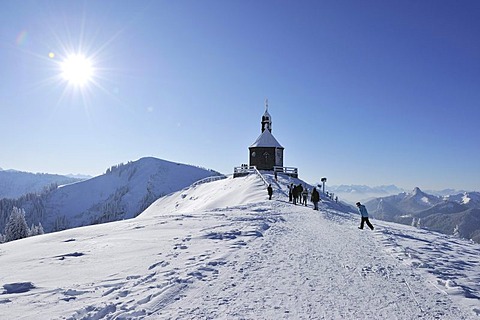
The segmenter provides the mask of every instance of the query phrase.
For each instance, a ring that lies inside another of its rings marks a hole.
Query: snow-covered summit
[[[49,198],[51,205],[49,214],[56,219],[60,219],[67,222],[69,227],[81,226],[97,222],[104,222],[131,218],[137,215],[155,200],[160,197],[187,186],[198,180],[219,174],[209,170],[193,166],[171,162],[150,157],[146,157],[133,162],[112,167],[105,174],[83,182],[61,188],[55,191]],[[52,225],[44,224],[45,229]],[[51,223],[56,222],[51,219]]]
[[[25,209],[28,225],[41,223],[45,231],[49,232],[99,223],[132,218],[139,214],[153,202],[160,197],[188,186],[194,182],[207,177],[221,175],[217,172],[194,166],[167,161],[150,157],[146,157],[129,163],[112,166],[106,173],[88,180],[70,184],[33,198],[20,199],[14,203],[10,203],[0,208],[6,210],[0,211],[0,230],[3,230],[3,225],[11,210],[11,205]]]
[[[447,196],[443,198],[447,201],[453,201],[461,203],[466,205],[470,207],[480,207],[480,192],[465,192],[457,194]]]
[[[367,202],[366,203],[368,209],[372,211],[376,216],[386,220],[392,221],[392,218],[400,214],[405,217],[427,209],[441,202],[441,198],[424,193],[420,188],[416,187],[409,193],[404,192],[394,195],[373,199]]]
[[[7,319],[34,319],[41,313],[44,318],[55,319],[344,319],[476,319],[480,314],[480,288],[476,280],[480,270],[479,245],[424,230],[373,220],[375,231],[358,230],[358,215],[335,209],[335,203],[324,199],[317,212],[310,206],[295,206],[288,202],[286,186],[289,182],[302,183],[280,175],[277,182],[268,173],[265,178],[274,188],[274,199],[269,202],[263,181],[255,175],[239,178],[230,178],[189,187],[159,199],[142,214],[133,219],[73,229],[20,240],[0,245],[2,272],[0,276],[0,314]]]
[[[441,200],[439,197],[427,194],[420,189],[419,187],[415,187],[411,193],[407,195],[407,197],[402,201],[409,202],[410,202],[412,206],[416,206],[415,205],[419,208],[427,206],[431,206],[436,204],[440,202]]]

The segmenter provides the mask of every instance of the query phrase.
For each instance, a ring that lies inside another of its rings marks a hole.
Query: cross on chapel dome
[[[266,99],[265,102],[265,111],[262,117],[261,125],[262,125],[261,130],[262,134],[267,128],[271,133],[272,129],[272,123],[271,116],[268,111],[268,99]]]

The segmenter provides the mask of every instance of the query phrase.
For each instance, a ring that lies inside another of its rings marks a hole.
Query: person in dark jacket
[[[371,230],[374,230],[374,227],[370,222],[368,218],[368,212],[365,206],[363,205],[359,202],[356,203],[358,210],[361,216],[361,224],[359,228],[359,229],[363,229],[364,225],[365,222]]]
[[[299,201],[301,205],[302,203],[302,196],[303,188],[301,184],[298,184],[297,189],[298,187],[298,191],[297,193],[298,197],[298,201]]]
[[[288,186],[289,194],[289,202],[292,202],[293,200],[293,183],[292,183]]]
[[[273,190],[271,184],[269,184],[269,186],[267,188],[268,193],[269,197],[269,200],[271,200],[273,194]]]
[[[295,205],[297,204],[298,194],[298,186],[296,185],[294,185],[292,190],[293,204]]]
[[[314,210],[318,210],[318,203],[320,199],[320,196],[316,188],[313,188],[311,195],[311,201],[313,202],[314,206]]]

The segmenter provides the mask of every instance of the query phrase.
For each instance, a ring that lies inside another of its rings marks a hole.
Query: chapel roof
[[[275,138],[269,130],[264,130],[256,140],[250,147],[250,148],[255,147],[270,147],[283,148]]]

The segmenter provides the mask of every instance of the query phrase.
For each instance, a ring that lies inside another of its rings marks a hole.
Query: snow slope
[[[209,170],[188,165],[171,162],[150,157],[146,157],[118,167],[105,174],[86,181],[66,186],[55,190],[50,196],[46,205],[48,214],[42,224],[47,231],[82,226],[94,223],[132,218],[142,211],[155,200],[162,196],[189,185],[193,182],[217,174]],[[55,226],[59,218],[63,218],[67,225]]]
[[[13,206],[19,207],[25,210],[28,225],[42,223],[45,232],[50,232],[93,224],[132,218],[139,214],[160,197],[188,186],[195,181],[220,174],[210,170],[189,165],[176,163],[150,157],[146,157],[135,161],[115,166],[110,169],[104,174],[91,179],[63,186],[36,197],[30,197],[3,205],[0,199],[0,232],[2,232],[6,221],[11,212]]]
[[[138,217],[128,220],[67,230],[12,242],[0,245],[0,301],[0,315],[6,319],[38,319],[40,313],[43,319],[480,319],[480,260],[480,245],[420,229],[374,220],[375,231],[358,230],[359,215],[348,213],[342,205],[324,201],[319,212],[310,207],[294,206],[288,202],[285,192],[289,179],[281,176],[278,183],[267,177],[274,187],[274,200],[268,201],[264,183],[255,174],[242,178],[231,178],[193,186],[159,199]]]

